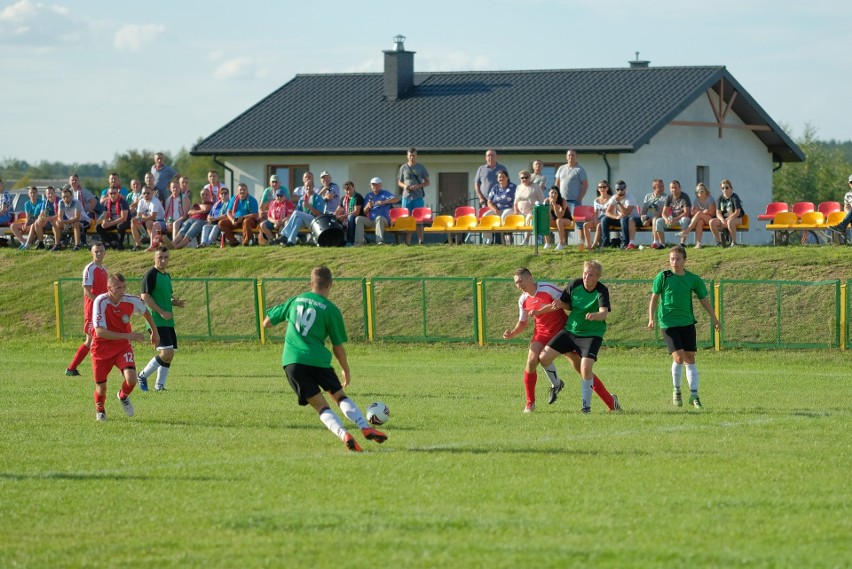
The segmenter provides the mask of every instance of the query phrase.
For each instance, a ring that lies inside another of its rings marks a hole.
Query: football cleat
[[[138,379],[138,384],[141,390],[141,391],[146,392],[150,389],[148,389],[147,379],[144,375],[140,374],[137,379]]]
[[[156,384],[154,390],[158,392],[162,392],[167,390],[166,389],[165,386],[160,384]]]
[[[350,433],[346,433],[343,440],[346,447],[349,451],[358,452],[362,452],[363,450],[358,443]]]
[[[581,409],[581,413],[586,414],[590,414],[591,412],[591,411],[590,407],[582,407]]]
[[[367,428],[361,430],[366,439],[374,441],[380,444],[386,441],[388,437],[384,433],[373,428]]]
[[[683,404],[681,392],[679,390],[675,390],[674,392],[673,390],[672,401],[673,405],[674,405],[678,407],[682,407]]]
[[[103,422],[107,420],[107,419],[106,415],[104,411],[100,411],[96,413],[96,421]]]
[[[67,376],[79,376],[81,375],[78,370],[74,369],[66,369],[65,374]]]
[[[703,407],[698,396],[694,396],[690,395],[688,403],[697,409],[703,409]]]
[[[117,395],[117,397],[121,403],[125,413],[129,417],[133,417],[135,411],[133,406],[128,396],[123,399],[120,396],[120,391]]]
[[[553,404],[557,399],[559,392],[563,389],[565,385],[564,381],[560,381],[560,384],[556,386],[552,386],[550,389],[550,393],[548,401],[548,404]]]
[[[534,402],[532,403],[527,403],[525,407],[523,412],[526,413],[533,413],[535,410],[535,404]]]
[[[622,412],[622,408],[620,405],[617,395],[613,394],[610,395],[612,395],[613,403],[613,408],[609,411],[612,412]]]

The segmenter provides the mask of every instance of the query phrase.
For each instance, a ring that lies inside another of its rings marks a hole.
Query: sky
[[[381,73],[384,50],[392,49],[394,35],[405,35],[405,48],[415,52],[415,71],[563,69],[625,67],[637,54],[653,66],[724,65],[774,121],[796,140],[810,124],[819,139],[852,140],[852,3],[818,0],[807,3],[782,0],[716,0],[709,2],[598,0],[491,0],[485,3],[435,0],[419,3],[380,0],[303,2],[251,0],[198,2],[150,0],[143,2],[0,0],[0,161],[13,158],[30,162],[107,163],[128,149],[173,152],[190,148],[300,73]]]

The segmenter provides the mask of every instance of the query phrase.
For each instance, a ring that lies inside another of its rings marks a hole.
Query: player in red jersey
[[[106,384],[109,373],[114,366],[121,371],[124,379],[118,398],[122,405],[126,415],[131,418],[134,414],[134,408],[128,396],[137,384],[134,353],[130,342],[144,340],[146,335],[140,332],[133,332],[130,323],[132,315],[139,314],[145,318],[151,331],[150,339],[155,349],[159,342],[159,335],[145,304],[139,297],[125,294],[126,284],[123,274],[117,273],[108,277],[107,293],[99,295],[94,301],[92,315],[94,334],[91,350],[93,371],[95,386],[94,398],[96,407],[96,419],[101,422],[106,420],[104,405],[106,397]]]
[[[65,372],[65,376],[79,376],[78,367],[89,353],[92,344],[94,332],[92,324],[92,306],[96,297],[107,292],[107,283],[108,273],[103,264],[105,256],[105,248],[100,242],[91,246],[92,261],[83,268],[82,280],[84,309],[84,324],[83,329],[85,336],[85,341],[78,348],[71,362]]]

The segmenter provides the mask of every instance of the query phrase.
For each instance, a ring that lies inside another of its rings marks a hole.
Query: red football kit
[[[125,294],[116,305],[111,302],[108,294],[100,294],[94,302],[92,315],[94,328],[102,327],[114,332],[123,333],[130,333],[132,329],[130,322],[132,316],[136,314],[143,315],[147,311],[147,307],[139,297]],[[135,368],[134,355],[130,341],[125,339],[117,340],[104,339],[95,334],[91,348],[91,354],[93,365],[93,373],[96,384],[105,382],[109,373],[114,366],[123,372],[126,368]]]
[[[108,275],[107,271],[104,267],[96,265],[96,262],[91,262],[83,269],[82,282],[82,286],[91,286],[91,292],[96,297],[107,292],[107,285]],[[84,334],[90,335],[94,333],[92,322],[92,309],[94,301],[84,294]]]
[[[525,292],[519,297],[519,321],[528,321],[530,311],[539,309],[552,303],[554,299],[559,299],[562,293],[561,289],[552,284],[541,282],[537,284],[536,292],[532,295]],[[534,317],[534,332],[532,340],[546,345],[557,333],[564,329],[568,316],[562,309]]]

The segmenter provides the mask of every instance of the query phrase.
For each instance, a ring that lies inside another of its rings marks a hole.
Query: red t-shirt
[[[550,304],[561,296],[562,290],[553,284],[539,282],[533,295],[524,292],[519,299],[519,321],[529,321],[529,312]],[[563,309],[534,317],[535,326],[534,339],[551,338],[565,327],[568,316]]]
[[[96,265],[94,261],[86,265],[83,271],[82,282],[82,286],[91,286],[91,292],[96,297],[107,292],[107,283],[108,275],[107,271],[104,267]],[[90,299],[87,295],[84,295],[84,320],[89,321],[92,319],[92,306],[94,301]]]
[[[116,305],[111,302],[109,295],[105,293],[98,296],[94,302],[92,315],[94,328],[105,328],[111,331],[121,333],[128,333],[132,332],[131,317],[135,314],[143,315],[147,310],[146,305],[139,297],[125,294]],[[92,358],[103,357],[109,357],[121,351],[131,350],[130,341],[125,339],[115,340],[101,338],[95,333],[91,348]]]

